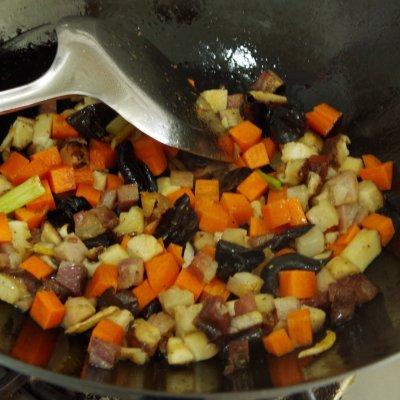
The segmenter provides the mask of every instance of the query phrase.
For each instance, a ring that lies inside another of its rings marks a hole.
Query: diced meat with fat
[[[62,261],[59,266],[56,276],[56,280],[64,286],[71,291],[74,296],[78,296],[83,293],[86,281],[87,273],[86,268],[82,265],[73,263],[68,261]]]
[[[239,316],[248,313],[252,311],[257,310],[257,306],[255,301],[255,297],[253,293],[249,293],[245,295],[240,297],[239,299],[235,301],[234,307],[235,311],[235,316]]]
[[[224,371],[224,375],[229,375],[239,370],[246,368],[249,364],[250,360],[249,345],[249,340],[232,340],[228,345],[228,349],[227,364]]]
[[[51,277],[43,281],[43,283],[41,287],[40,286],[40,290],[54,292],[56,295],[60,300],[60,301],[64,303],[72,294],[70,290],[57,281],[55,277]]]
[[[80,264],[84,261],[85,255],[88,250],[84,243],[80,239],[77,235],[72,234],[67,236],[64,240],[54,248],[54,257],[60,261],[70,261],[75,263]]]
[[[115,306],[121,309],[128,310],[131,314],[136,316],[140,312],[138,302],[136,297],[131,290],[120,290],[117,292],[112,288],[108,288],[98,299],[98,308],[103,309],[111,306]]]
[[[104,206],[110,209],[111,210],[115,207],[117,200],[117,191],[115,190],[107,190],[102,193],[98,206]]]
[[[195,321],[195,325],[198,329],[206,334],[210,340],[215,340],[221,336],[228,333],[231,321],[231,317],[227,308],[223,302],[220,297],[207,297],[203,303],[202,309]]]
[[[39,106],[39,108],[38,113],[41,114],[57,113],[57,101],[56,99],[53,99],[42,102]]]
[[[322,155],[312,155],[308,160],[308,170],[315,173],[319,175],[321,179],[321,182],[324,182],[326,178],[328,171],[329,164],[329,160],[328,156]]]
[[[273,93],[280,87],[284,84],[283,80],[274,72],[270,70],[267,70],[262,72],[255,83],[251,86],[252,90],[254,90],[266,92]]]
[[[127,289],[133,286],[138,286],[143,282],[144,270],[143,260],[138,257],[131,257],[120,262],[118,266],[118,289]]]
[[[126,210],[138,202],[139,198],[139,190],[137,185],[135,184],[127,184],[120,186],[117,190],[117,201],[119,206],[121,210]]]
[[[86,144],[81,141],[76,140],[66,141],[60,150],[60,154],[63,164],[70,166],[74,168],[80,168],[85,167],[89,165],[89,153]]]
[[[196,270],[197,269],[200,273],[200,280],[202,280],[206,283],[208,283],[215,277],[218,265],[216,261],[210,256],[206,253],[201,250],[197,252],[192,261],[189,268]]]
[[[104,369],[112,369],[115,365],[118,360],[118,358],[120,351],[120,347],[114,344],[106,342],[102,340],[95,337],[92,337],[90,341],[88,349],[89,357],[89,363],[93,366]]]
[[[244,96],[242,93],[238,93],[236,94],[228,95],[227,106],[228,109],[240,109],[242,105],[244,102]]]
[[[103,226],[108,230],[110,230],[117,226],[119,222],[119,218],[118,217],[113,211],[108,208],[104,206],[99,206],[88,211],[93,212],[95,216],[99,219]]]
[[[358,201],[358,183],[356,174],[352,171],[345,171],[332,178],[328,181],[331,197],[335,206],[340,206],[342,205],[354,203]]]
[[[360,207],[358,203],[351,203],[353,204],[348,204],[342,205],[337,207],[337,209],[339,217],[339,232],[342,233],[346,232],[347,229],[354,223]]]
[[[323,309],[329,309],[330,302],[329,304],[328,290],[323,292],[319,292],[317,293],[311,298],[303,300],[302,303],[308,306]]]

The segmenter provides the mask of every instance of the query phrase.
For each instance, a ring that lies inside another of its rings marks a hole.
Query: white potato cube
[[[306,213],[306,215],[308,220],[313,224],[319,227],[322,232],[324,232],[328,229],[339,224],[339,217],[336,208],[332,206],[332,204],[325,200],[314,206]]]
[[[158,240],[154,236],[146,234],[140,234],[135,236],[129,240],[127,246],[127,250],[129,255],[138,257],[142,258],[145,263],[154,257],[162,253],[164,249]]]
[[[258,294],[263,286],[264,281],[258,276],[248,272],[239,272],[229,278],[227,285],[227,289],[232,293],[239,297],[243,296],[248,293]]]
[[[350,261],[340,256],[336,256],[329,261],[326,266],[332,276],[335,280],[339,280],[349,275],[360,273],[360,269],[354,264]]]

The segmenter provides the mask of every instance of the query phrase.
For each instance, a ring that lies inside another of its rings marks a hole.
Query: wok
[[[396,0],[355,0],[351,1],[291,0],[111,0],[59,0],[1,0],[0,5],[0,31],[3,42],[0,53],[0,89],[6,89],[32,80],[44,72],[51,62],[56,47],[52,43],[52,25],[62,16],[84,14],[99,17],[117,17],[126,23],[136,26],[174,62],[181,66],[197,82],[199,90],[216,87],[223,82],[231,90],[244,89],[264,68],[272,68],[285,78],[289,98],[307,110],[316,103],[326,101],[344,112],[342,129],[351,136],[353,154],[371,152],[385,160],[391,159],[400,164],[400,33],[400,3]],[[367,366],[374,366],[397,356],[400,349],[400,263],[395,253],[399,246],[396,237],[390,247],[394,252],[385,251],[368,269],[367,275],[382,291],[376,299],[359,310],[352,321],[338,329],[337,343],[330,351],[306,363],[300,363],[291,356],[277,360],[259,351],[253,356],[250,368],[232,378],[224,378],[222,363],[217,359],[182,368],[170,368],[160,361],[143,367],[121,364],[112,372],[81,367],[62,373],[60,368],[42,369],[18,361],[6,355],[24,317],[5,305],[1,305],[0,320],[0,363],[16,371],[71,389],[135,399],[157,396],[204,398],[251,399],[271,398],[297,392],[340,379],[346,374]],[[58,351],[67,355],[78,354],[79,342],[61,337]],[[0,119],[2,136],[15,116],[7,116]],[[394,193],[398,190],[398,173],[396,169]],[[29,43],[41,44],[38,48]]]

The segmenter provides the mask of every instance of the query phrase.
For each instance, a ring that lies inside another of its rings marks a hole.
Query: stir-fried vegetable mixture
[[[320,104],[306,114],[289,104],[285,96],[275,93],[284,83],[273,71],[265,71],[247,94],[230,94],[224,89],[213,89],[200,93],[197,105],[198,116],[219,134],[221,146],[237,160],[231,165],[209,161],[160,144],[140,132],[106,106],[88,98],[76,99],[75,107],[56,114],[56,102],[47,103],[47,110],[33,119],[17,117],[1,145],[3,160],[0,170],[0,299],[28,312],[33,320],[45,331],[61,326],[70,335],[88,335],[89,363],[109,370],[122,358],[142,365],[155,356],[164,358],[173,366],[211,359],[219,353],[226,361],[225,373],[229,374],[251,363],[249,349],[255,343],[263,344],[266,351],[278,357],[300,348],[299,357],[315,355],[330,348],[335,343],[335,333],[325,327],[349,321],[358,306],[373,299],[379,291],[362,273],[394,236],[393,220],[379,212],[385,203],[381,191],[391,189],[393,162],[384,162],[369,153],[358,159],[349,155],[349,136],[333,133],[342,114],[328,104]],[[24,347],[23,338],[37,329],[31,326],[16,343],[13,354],[22,360],[41,365],[44,353]]]

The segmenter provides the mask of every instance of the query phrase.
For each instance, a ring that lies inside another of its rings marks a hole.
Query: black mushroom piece
[[[103,246],[105,247],[109,246],[118,242],[118,239],[115,233],[111,231],[107,231],[93,238],[88,239],[84,240],[83,241],[87,248],[91,248]]]
[[[137,184],[140,191],[155,192],[158,190],[156,181],[146,164],[139,160],[134,153],[132,144],[129,140],[125,140],[116,147],[117,161],[117,165],[118,169],[121,173],[126,184]]]
[[[252,170],[250,168],[244,167],[240,167],[242,168],[236,168],[224,174],[223,178],[220,181],[220,192],[228,192],[232,191],[244,180],[251,174]]]
[[[196,155],[184,151],[180,151],[178,154],[178,158],[188,169],[193,171],[194,170],[204,168],[209,165],[211,161],[209,159]]]
[[[273,258],[265,267],[261,273],[261,277],[264,281],[262,292],[274,293],[274,295],[278,295],[279,279],[279,272],[285,270],[301,270],[319,272],[327,260],[318,260],[296,253],[292,253],[290,254],[286,254]]]
[[[270,238],[270,235],[265,235],[257,237],[251,238],[249,242],[250,246],[254,248],[261,249],[269,248],[273,251],[277,251],[285,247],[289,247],[292,241],[308,232],[313,226],[312,224],[309,224],[296,227],[288,228],[283,233],[277,234]]]
[[[93,138],[97,139],[101,139],[107,136],[107,133],[105,129],[106,125],[117,115],[115,111],[103,103],[97,103],[88,106],[74,113],[67,118],[67,122],[77,130],[81,135],[87,139]]]
[[[141,317],[147,320],[149,319],[151,315],[159,312],[162,311],[162,308],[160,303],[158,299],[156,299],[152,301],[140,312]]]
[[[241,107],[241,113],[244,119],[250,121],[260,128],[263,132],[263,136],[269,136],[269,129],[271,114],[272,112],[270,107],[264,103],[256,101],[252,95],[247,94],[243,103]]]
[[[265,334],[263,328],[259,327],[250,328],[240,332],[234,334],[228,335],[223,338],[223,342],[221,346],[221,356],[225,358],[228,354],[229,346],[230,341],[247,341],[251,347],[255,347],[261,343],[262,338]]]
[[[99,296],[97,305],[99,309],[105,308],[111,306],[116,306],[121,309],[125,309],[131,312],[135,316],[139,314],[139,305],[136,297],[131,290],[121,290],[117,292],[112,288],[108,288],[100,297]]]
[[[216,251],[216,260],[218,263],[217,275],[221,280],[226,281],[233,275],[238,272],[249,271],[253,270],[255,268],[265,260],[265,256],[263,251],[258,249],[251,249],[223,240],[217,242]]]
[[[68,224],[71,229],[74,229],[74,214],[80,211],[84,210],[88,210],[92,208],[88,201],[85,198],[72,195],[68,197],[63,198],[57,202],[57,209],[48,212],[47,217],[48,220],[54,227],[59,228],[66,224]]]
[[[292,106],[281,106],[273,109],[272,111],[270,123],[270,131],[272,139],[277,143],[284,144],[296,140],[302,136],[306,128],[305,118],[304,113]]]
[[[163,240],[166,247],[171,243],[179,244],[183,246],[194,237],[195,233],[198,231],[199,223],[197,216],[190,204],[190,199],[188,195],[184,194],[175,202],[174,206],[166,211],[161,218],[159,223],[155,231],[155,237],[164,239]]]

